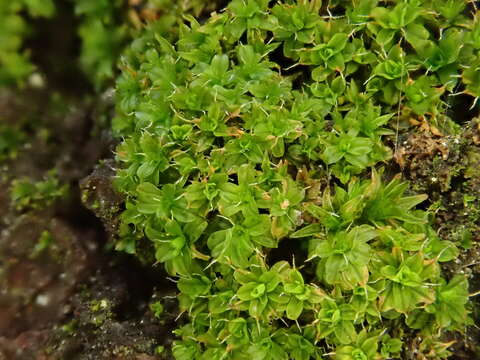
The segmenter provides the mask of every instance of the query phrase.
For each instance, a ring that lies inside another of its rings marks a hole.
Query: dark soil
[[[57,93],[41,89],[0,93],[0,122],[24,133],[27,141],[20,146],[16,155],[4,160],[0,173],[0,359],[10,360],[37,359],[153,359],[160,346],[169,344],[172,340],[171,330],[176,317],[175,300],[163,297],[174,294],[173,286],[159,268],[144,267],[131,256],[121,255],[111,249],[111,238],[116,232],[116,216],[121,210],[123,200],[112,188],[113,160],[98,161],[112,157],[114,143],[108,134],[108,126],[98,114],[108,112],[111,106],[107,96],[98,101],[85,100],[79,101],[74,97],[64,98]],[[68,195],[47,206],[19,211],[14,208],[10,198],[11,181],[16,178],[40,181],[50,169],[55,169],[61,184],[67,184],[70,190]],[[164,302],[169,314],[158,320],[149,308],[149,304],[159,300]],[[48,247],[39,250],[39,240],[46,231],[52,239]]]

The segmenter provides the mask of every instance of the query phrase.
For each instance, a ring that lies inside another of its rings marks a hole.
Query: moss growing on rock
[[[118,172],[117,187],[127,196],[126,211],[121,215],[120,246],[132,252],[147,239],[154,250],[156,262],[164,264],[168,273],[178,277],[180,309],[188,314],[189,323],[175,332],[181,339],[172,347],[176,359],[235,359],[311,359],[331,352],[336,359],[372,359],[398,356],[398,350],[389,351],[387,344],[404,342],[400,351],[406,355],[412,334],[422,339],[416,350],[442,358],[449,356],[446,330],[462,331],[467,321],[467,283],[464,276],[444,279],[440,265],[458,256],[457,243],[438,237],[429,223],[429,212],[414,209],[426,196],[405,193],[408,185],[374,170],[394,157],[400,160],[399,123],[408,117],[435,127],[436,116],[445,116],[447,100],[457,87],[469,87],[468,94],[475,95],[466,66],[477,58],[477,49],[471,41],[476,20],[467,15],[469,3],[402,1],[386,5],[377,1],[337,1],[323,4],[319,1],[287,1],[274,4],[265,0],[231,1],[224,12],[214,13],[203,23],[190,16],[180,25],[177,38],[165,40],[159,33],[136,40],[122,64],[123,72],[117,82],[117,115],[113,128],[123,139],[116,156],[123,165]]]

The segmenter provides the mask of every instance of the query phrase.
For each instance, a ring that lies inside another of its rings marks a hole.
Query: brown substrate
[[[130,256],[122,255],[111,250],[109,238],[115,231],[116,217],[122,206],[122,199],[111,187],[112,171],[112,160],[105,161],[93,171],[99,160],[113,156],[113,142],[108,134],[108,127],[97,114],[108,112],[112,105],[104,99],[98,101],[67,99],[58,94],[44,90],[0,92],[1,123],[24,133],[26,141],[16,150],[17,154],[3,159],[0,174],[0,359],[12,360],[35,359],[152,359],[161,345],[167,345],[172,339],[171,329],[175,327],[175,300],[163,297],[174,294],[174,284],[168,281],[160,268],[145,268]],[[41,181],[54,168],[60,184],[69,186],[68,194],[51,204],[17,210],[13,205],[10,194],[12,179]],[[169,311],[161,321],[155,318],[148,305],[160,299]]]
[[[471,297],[470,308],[472,321],[477,323],[467,327],[464,335],[448,335],[445,341],[456,341],[452,348],[452,359],[475,359],[480,357],[480,332],[477,321],[480,317],[480,295],[475,295],[480,289],[480,124],[480,118],[475,118],[462,125],[462,130],[456,135],[445,136],[438,132],[424,127],[417,131],[413,129],[403,138],[396,157],[397,163],[406,179],[410,181],[412,190],[418,193],[426,193],[429,200],[423,204],[434,213],[434,228],[442,239],[454,242],[460,250],[460,254],[455,260],[442,264],[443,272],[449,278],[456,274],[466,274],[469,281]]]

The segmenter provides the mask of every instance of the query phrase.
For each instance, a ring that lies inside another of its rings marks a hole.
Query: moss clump
[[[117,82],[117,115],[113,129],[123,138],[116,155],[123,165],[117,174],[117,186],[127,196],[126,211],[121,215],[120,247],[135,253],[137,245],[149,240],[157,262],[178,279],[180,309],[188,314],[189,323],[175,331],[181,339],[171,348],[176,359],[309,359],[331,354],[337,359],[373,359],[405,356],[414,339],[420,339],[416,350],[440,359],[449,356],[447,330],[463,331],[467,318],[468,283],[463,275],[444,279],[439,265],[458,256],[457,244],[438,237],[429,224],[430,213],[415,208],[427,197],[408,193],[408,185],[375,169],[398,154],[399,122],[408,117],[436,126],[438,116],[451,123],[445,114],[449,97],[459,87],[472,97],[477,96],[470,64],[478,60],[476,40],[477,15],[469,17],[468,1],[402,1],[385,3],[373,0],[352,1],[285,1],[274,4],[266,0],[232,0],[224,12],[214,13],[203,23],[188,15],[179,26],[176,38],[166,39],[154,31],[134,42],[122,65],[123,72]]]
[[[51,205],[55,200],[60,199],[66,196],[68,191],[68,186],[60,183],[54,172],[50,172],[45,180],[36,182],[29,179],[20,180],[18,179],[13,180],[11,186],[10,194],[14,208],[18,211],[22,211],[36,209],[41,209]]]

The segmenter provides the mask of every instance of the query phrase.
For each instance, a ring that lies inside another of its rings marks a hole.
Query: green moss
[[[23,11],[27,13],[32,17],[52,17],[56,11],[53,0],[13,0],[11,1],[3,1],[0,6],[0,87],[15,84],[20,81],[24,81],[26,77],[34,71],[35,67],[30,61],[28,51],[23,50],[23,45],[25,38],[30,34],[30,25],[22,15]]]
[[[27,138],[25,133],[16,127],[8,126],[4,125],[0,125],[0,161],[5,161],[3,160],[15,158],[22,145],[25,143]]]
[[[106,321],[111,319],[113,315],[109,299],[105,298],[106,299],[96,299],[90,301],[89,309],[91,313],[89,317],[90,322],[97,327],[101,327]]]
[[[61,330],[66,334],[70,336],[73,336],[75,333],[76,329],[78,325],[78,321],[74,319],[73,319],[67,323],[63,325],[62,324]]]
[[[480,52],[478,13],[470,14],[470,1],[430,0],[417,1],[333,0],[327,3],[316,0],[230,0],[225,10],[206,15],[217,2],[156,0],[141,2],[81,0],[74,2],[81,42],[80,66],[99,90],[111,81],[121,52],[120,75],[116,82],[116,114],[112,129],[118,137],[116,187],[126,198],[115,248],[134,255],[147,264],[162,264],[169,275],[177,278],[179,307],[186,315],[186,323],[174,331],[178,338],[171,350],[177,360],[309,359],[330,355],[339,360],[408,357],[411,348],[421,357],[447,358],[450,353],[446,333],[463,331],[468,323],[468,284],[465,276],[445,276],[442,269],[459,255],[458,247],[475,250],[480,212],[476,174],[480,160],[475,120],[466,133],[446,114],[456,90],[462,89],[475,109]],[[32,16],[53,16],[53,2],[16,1],[0,6],[0,33],[8,35],[0,48],[0,85],[23,79],[34,69],[22,47],[28,24],[19,14],[25,10]],[[44,208],[65,195],[66,190],[53,174],[43,181],[14,180],[11,190],[12,205],[19,211]],[[412,130],[409,123],[420,124],[427,134],[416,138],[433,147],[409,158],[411,186],[392,174],[392,158],[402,165],[399,140]],[[83,190],[81,200],[104,219],[114,219],[119,209],[95,197],[95,188]],[[0,138],[0,157],[12,159],[25,139],[21,133],[6,127]],[[111,319],[111,303],[103,298],[89,303],[89,321],[99,329]],[[34,253],[40,253],[51,245],[51,236],[44,232]],[[165,315],[160,301],[149,306],[157,318]],[[427,211],[417,207],[428,198],[418,192],[429,191],[431,206]],[[129,347],[120,345],[111,351],[116,354],[131,354]],[[446,224],[437,233],[433,228],[435,215]],[[123,51],[124,43],[133,39],[131,46]]]
[[[324,6],[318,1],[287,1],[273,4],[266,0],[231,1],[224,12],[213,14],[203,23],[190,16],[167,38],[155,30],[134,42],[122,64],[122,74],[117,81],[117,116],[112,126],[122,140],[116,155],[123,166],[117,173],[117,188],[127,196],[126,210],[122,215],[119,248],[135,253],[147,240],[157,263],[163,263],[168,274],[178,277],[180,309],[188,313],[190,323],[175,331],[180,338],[172,348],[176,359],[235,359],[311,359],[333,351],[336,359],[379,359],[378,343],[393,340],[391,353],[382,347],[385,357],[399,355],[399,345],[413,329],[422,341],[417,347],[427,354],[434,347],[437,358],[445,358],[449,353],[441,338],[448,331],[462,331],[467,321],[467,281],[461,275],[448,282],[443,278],[440,264],[455,259],[459,252],[455,243],[437,236],[430,223],[431,213],[415,209],[427,196],[406,194],[408,185],[396,179],[389,181],[376,170],[391,159],[393,151],[386,144],[397,142],[399,119],[412,116],[423,120],[445,116],[447,99],[456,87],[470,84],[463,69],[478,56],[475,45],[456,46],[471,34],[472,19],[453,3],[419,2],[336,1]],[[446,191],[466,166],[449,168],[440,181]],[[434,171],[446,166],[439,156],[432,161]],[[384,327],[398,331],[385,336]],[[449,120],[442,129],[455,128]],[[435,173],[425,169],[425,174],[433,178]],[[343,16],[328,16],[332,11]]]
[[[28,179],[22,180],[16,179],[12,181],[10,193],[13,207],[18,211],[41,209],[51,205],[56,200],[66,196],[68,189],[68,185],[61,185],[54,172],[50,172],[45,180],[35,182]]]
[[[99,89],[113,81],[117,62],[124,49],[126,41],[134,39],[145,28],[152,27],[157,33],[161,33],[167,36],[174,30],[179,17],[185,14],[194,13],[198,16],[202,11],[215,9],[216,1],[192,0],[150,0],[141,2],[135,6],[124,0],[77,0],[75,4],[75,13],[80,19],[80,25],[77,31],[82,42],[82,47],[80,55],[80,62],[84,71],[95,86]]]
[[[37,243],[33,249],[31,255],[34,258],[38,256],[39,256],[42,252],[50,250],[49,249],[53,244],[54,243],[54,239],[50,232],[46,230],[44,230],[41,234],[39,238]]]
[[[149,306],[150,309],[153,313],[156,318],[161,318],[164,311],[164,308],[161,302],[159,301],[158,301],[151,303]]]

